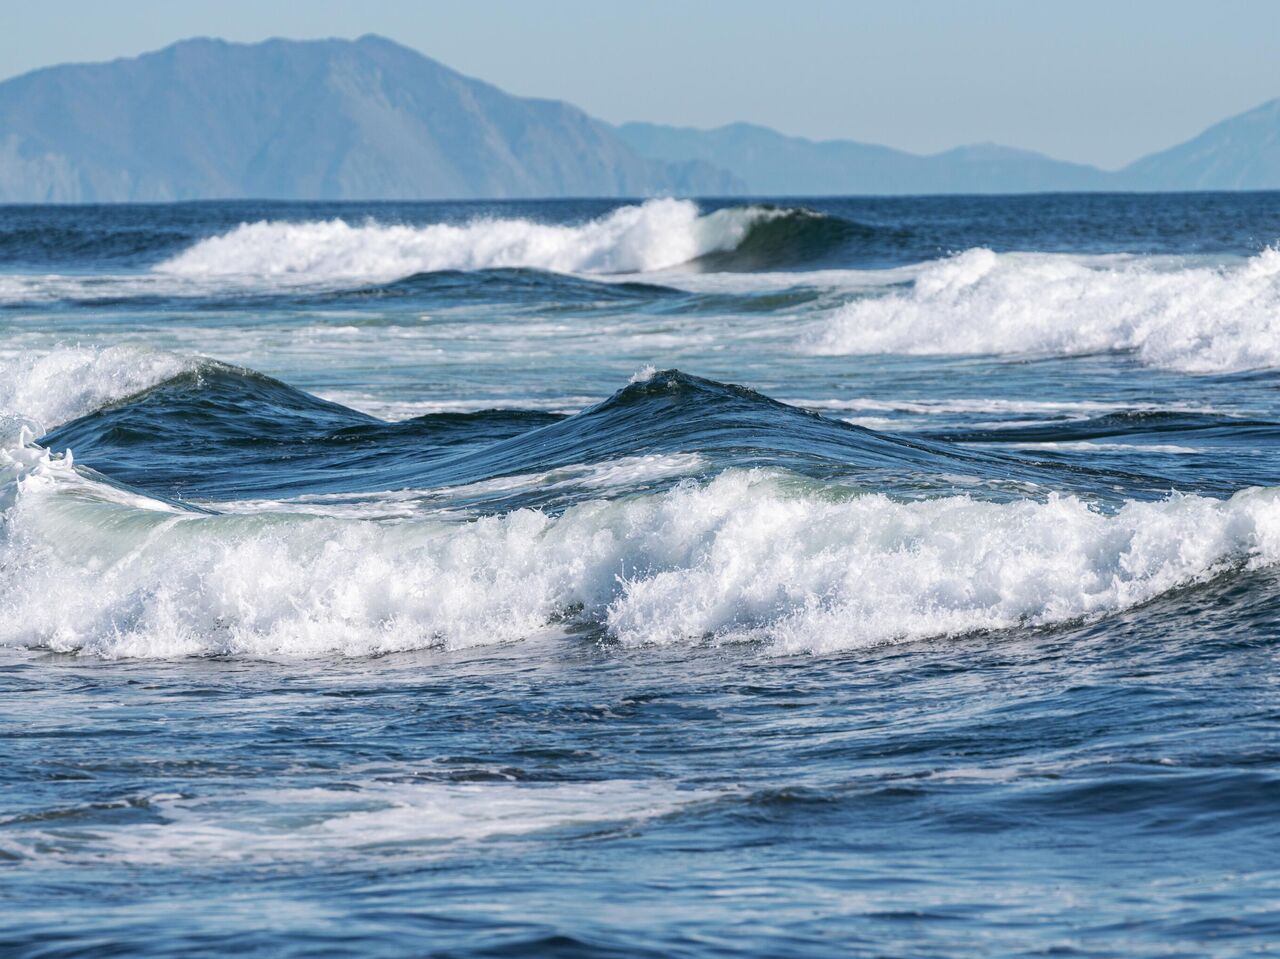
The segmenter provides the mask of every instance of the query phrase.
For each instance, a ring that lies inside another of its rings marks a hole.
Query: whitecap
[[[114,656],[176,656],[211,653],[256,656],[360,655],[434,646],[459,647],[515,641],[565,621],[590,624],[628,645],[754,640],[777,652],[822,652],[1026,625],[1048,625],[1113,613],[1231,569],[1280,561],[1280,490],[1247,489],[1226,500],[1180,494],[1157,502],[1129,502],[1109,513],[1066,494],[999,503],[958,495],[903,503],[880,494],[837,493],[796,477],[761,471],[729,471],[708,482],[685,481],[671,490],[578,504],[556,516],[531,509],[477,519],[427,517],[394,523],[273,513],[197,517],[94,493],[93,484],[66,468],[34,475],[12,466],[6,483],[15,487],[0,548],[0,642]]]
[[[760,207],[730,208],[703,215],[696,204],[688,200],[658,199],[619,208],[604,216],[575,225],[546,224],[519,218],[484,218],[458,224],[403,225],[370,221],[356,225],[340,220],[298,222],[264,221],[243,224],[227,233],[201,241],[156,267],[155,272],[186,277],[239,276],[387,280],[425,272],[501,268],[532,268],[569,273],[637,273],[676,267],[708,253],[735,249],[753,225],[782,212]]]
[[[808,334],[801,348],[818,355],[887,354],[1036,354],[1075,355],[1120,351],[1131,352],[1147,365],[1195,373],[1225,372],[1280,365],[1280,250],[1268,249],[1238,265],[1163,267],[1142,259],[1088,258],[1049,254],[1000,254],[979,247],[923,267],[908,288],[856,300],[843,306]]]

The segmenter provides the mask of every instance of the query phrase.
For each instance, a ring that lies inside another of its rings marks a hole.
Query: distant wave
[[[679,290],[651,283],[615,281],[527,268],[495,268],[478,271],[445,270],[389,279],[363,277],[337,277],[330,279],[297,274],[269,276],[229,275],[191,275],[156,273],[86,276],[70,274],[0,274],[0,310],[58,310],[72,305],[102,309],[213,307],[224,309],[250,309],[403,299],[429,299],[434,302],[543,304],[566,308],[630,301],[647,301],[686,294]]]
[[[400,225],[371,222],[356,226],[341,220],[297,223],[272,221],[244,224],[227,233],[203,240],[154,268],[159,272],[190,277],[227,276],[263,276],[384,281],[437,271],[527,268],[569,273],[621,274],[649,272],[691,264],[717,269],[759,269],[796,264],[829,250],[859,228],[828,216],[793,209],[762,206],[733,207],[702,214],[695,202],[660,199],[620,208],[603,217],[576,225],[544,224],[525,219],[482,219],[463,224]]]
[[[712,250],[695,258],[691,264],[706,271],[745,272],[781,270],[831,262],[857,262],[870,256],[883,258],[909,238],[905,231],[880,229],[845,219],[804,209],[755,207],[750,209],[767,211],[772,215],[760,216],[732,248]]]
[[[122,265],[131,264],[162,253],[180,250],[194,239],[192,232],[177,224],[163,229],[134,223],[103,225],[93,222],[93,217],[83,217],[76,221],[0,224],[0,263],[51,264],[111,263]]]
[[[925,266],[907,289],[851,302],[835,313],[803,346],[809,352],[828,355],[884,353],[933,354],[1043,354],[1074,355],[1119,351],[1133,352],[1145,364],[1189,372],[1211,373],[1280,366],[1280,250],[1268,249],[1236,266],[1157,269],[1150,261],[1112,258],[1097,260],[1053,254],[1001,254],[979,248]]]
[[[492,268],[475,272],[452,270],[418,273],[386,282],[300,296],[321,302],[332,301],[410,298],[428,296],[441,300],[453,299],[466,302],[509,301],[521,304],[544,303],[559,306],[616,301],[647,300],[684,295],[683,291],[652,283],[605,281],[526,268]]]

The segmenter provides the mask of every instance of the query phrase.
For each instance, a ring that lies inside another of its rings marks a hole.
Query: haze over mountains
[[[147,55],[105,63],[49,67],[0,83],[0,202],[97,202],[235,198],[314,199],[441,199],[579,196],[997,193],[1118,190],[1280,189],[1280,99],[1219,123],[1193,139],[1111,172],[994,144],[966,146],[927,157],[854,141],[815,142],[744,122],[706,131],[644,123],[611,126],[564,102],[513,96],[384,38],[368,36],[356,40],[288,41],[240,44],[208,39],[187,40]]]
[[[991,144],[962,147],[931,156],[921,156],[883,146],[847,141],[816,141],[787,136],[765,127],[740,122],[708,131],[631,122],[617,128],[619,135],[642,155],[686,162],[698,160],[732,171],[747,182],[751,193],[765,195],[970,193],[1099,190],[1111,188],[1109,175],[1094,167],[1058,161],[1038,153]]]
[[[738,191],[743,186],[728,174],[700,163],[670,163],[643,157],[618,138],[612,128],[563,102],[516,98],[385,39],[368,35],[356,41],[271,41],[249,45],[205,39],[188,40],[137,58],[38,70],[0,84],[0,198],[9,201],[161,201],[204,198],[405,199],[587,195],[709,194]]]

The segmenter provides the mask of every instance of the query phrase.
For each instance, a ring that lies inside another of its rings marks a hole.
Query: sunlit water
[[[799,201],[358,205],[225,204],[0,209],[0,953],[19,956],[124,955],[1234,955],[1262,953],[1280,936],[1280,680],[1280,398],[1280,194]]]

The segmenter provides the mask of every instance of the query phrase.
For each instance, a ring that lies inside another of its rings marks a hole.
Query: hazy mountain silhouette
[[[640,156],[610,128],[567,103],[514,97],[383,38],[367,36],[355,41],[271,41],[249,45],[206,39],[187,40],[148,55],[98,64],[66,65],[38,70],[0,84],[0,199],[10,201],[150,201],[221,197],[374,199],[741,193],[745,186],[726,173],[699,163],[670,163]]]
[[[1120,177],[1135,189],[1156,190],[1259,190],[1280,188],[1280,98],[1214,125],[1189,141],[1142,158],[1121,171]]]
[[[581,196],[988,193],[1117,190],[1280,189],[1280,99],[1219,123],[1188,142],[1156,153],[1114,172],[989,143],[924,156],[855,141],[813,141],[742,122],[709,131],[636,122],[613,127],[564,102],[516,97],[383,38],[368,35],[357,40],[288,41],[239,44],[210,39],[187,40],[137,58],[44,68],[0,83],[0,202],[156,201],[217,198],[347,199],[495,198]]]
[[[740,122],[708,131],[644,123],[628,123],[617,128],[620,136],[643,155],[686,162],[701,161],[729,169],[742,178],[753,194],[776,195],[1033,192],[1063,190],[1098,190],[1110,188],[1110,175],[1094,167],[1055,160],[1037,153],[989,144],[962,147],[931,156],[922,156],[886,147],[844,140],[817,141],[787,136],[765,127]]]
[[[765,195],[999,193],[1114,190],[1123,191],[1280,190],[1280,98],[1215,125],[1189,141],[1143,158],[1118,171],[1105,171],[1092,166],[1059,161],[1038,153],[989,144],[962,147],[926,157],[882,146],[842,140],[816,141],[783,135],[770,128],[743,123],[705,130],[632,122],[618,127],[619,135],[642,155],[676,161],[701,161],[731,170],[745,181],[751,193]]]

